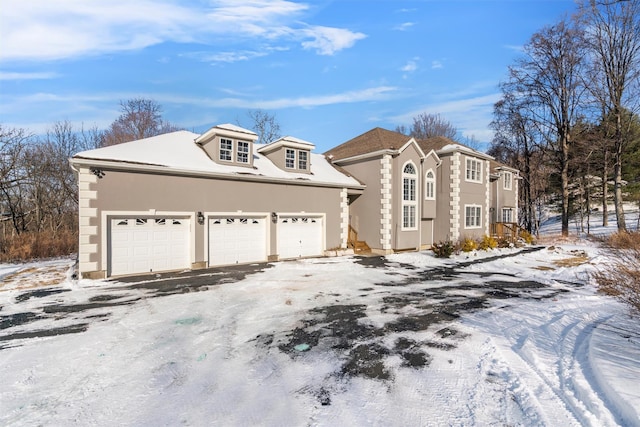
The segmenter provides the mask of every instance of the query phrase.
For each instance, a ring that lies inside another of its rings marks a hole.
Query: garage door
[[[186,218],[161,218],[157,217],[147,218],[134,218],[111,219],[109,241],[109,275],[120,275],[184,269],[190,267],[190,221]]]
[[[209,218],[209,266],[267,261],[267,222],[265,217],[243,217],[222,216]]]
[[[321,217],[293,216],[289,217],[280,217],[278,221],[277,240],[279,258],[292,258],[312,256],[321,256],[323,253],[323,222]]]

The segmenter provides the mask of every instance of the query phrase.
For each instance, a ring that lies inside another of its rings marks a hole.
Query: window
[[[473,182],[482,182],[482,161],[472,158],[466,158],[466,180]]]
[[[416,171],[415,166],[411,163],[407,163],[403,169],[403,197],[402,206],[403,216],[402,229],[416,229],[416,215],[417,211],[416,194]]]
[[[298,151],[298,169],[305,170],[307,169],[307,165],[308,153],[305,151]]]
[[[481,206],[475,205],[465,205],[465,228],[481,228]]]
[[[513,181],[512,173],[510,172],[504,172],[504,189],[507,190],[511,190],[512,188],[512,179]]]
[[[507,223],[512,223],[513,221],[513,209],[511,208],[503,208],[502,211],[502,222]]]
[[[232,161],[233,143],[233,141],[229,139],[221,138],[220,143],[219,159],[222,161]]]
[[[291,149],[286,149],[285,156],[285,167],[291,169],[295,168],[295,160],[296,156],[295,154],[295,150]]]
[[[425,199],[430,200],[435,200],[435,176],[434,171],[430,170],[426,172],[425,179]]]
[[[249,161],[249,143],[245,141],[237,141],[237,148],[236,161],[239,163],[248,163]]]

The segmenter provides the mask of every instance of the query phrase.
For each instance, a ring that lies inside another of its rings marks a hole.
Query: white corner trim
[[[391,235],[392,213],[392,160],[391,155],[387,154],[382,156],[380,163],[381,165],[380,175],[381,173],[381,198],[380,203],[382,207],[381,212],[381,234],[380,243],[383,250],[387,250],[391,249]]]
[[[348,192],[347,188],[343,188],[340,193],[341,205],[341,212],[340,216],[341,222],[341,230],[340,239],[341,243],[340,245],[341,249],[346,249],[348,246],[349,224],[349,213],[348,196]]]
[[[453,152],[451,163],[450,185],[451,193],[450,206],[451,210],[450,211],[451,215],[450,222],[450,232],[451,240],[455,242],[459,239],[460,235],[460,186],[461,178],[460,176],[462,172],[461,167],[461,156],[459,152]]]

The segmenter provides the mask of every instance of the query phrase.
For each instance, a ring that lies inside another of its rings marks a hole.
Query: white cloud
[[[302,42],[303,49],[314,49],[319,55],[331,55],[343,49],[352,47],[356,41],[366,38],[365,34],[350,31],[346,29],[320,26],[312,26],[302,31],[306,35],[314,40]]]
[[[417,62],[415,61],[419,58],[415,58],[409,61],[400,69],[404,72],[411,73],[411,72],[415,72],[418,68]]]
[[[442,62],[438,60],[434,60],[433,62],[432,60],[431,67],[433,69],[439,69],[443,68],[443,64]]]
[[[345,29],[319,26],[311,26],[301,21],[303,13],[309,9],[308,4],[282,0],[212,0],[208,2],[186,3],[175,0],[112,0],[103,2],[80,0],[39,1],[36,6],[30,1],[12,2],[11,7],[0,8],[0,37],[2,44],[0,51],[0,61],[41,60],[52,60],[141,49],[157,44],[169,41],[181,43],[192,42],[207,44],[231,40],[235,43],[244,40],[263,42],[277,40],[302,41],[304,49],[313,49],[323,55],[329,55],[351,46],[366,35]]]
[[[415,23],[411,22],[405,22],[393,28],[396,30],[401,31],[405,31],[409,29],[415,25]]]
[[[0,81],[3,80],[45,80],[57,78],[60,76],[56,73],[50,72],[4,72],[0,71]]]

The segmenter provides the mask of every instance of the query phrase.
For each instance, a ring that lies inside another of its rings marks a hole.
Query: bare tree
[[[438,114],[422,113],[413,118],[413,123],[409,131],[409,135],[417,139],[425,139],[436,136],[442,136],[456,141],[458,131],[450,122],[443,118]],[[402,126],[398,126],[396,130],[406,134],[406,127]]]
[[[634,109],[637,105],[637,87],[640,71],[640,2],[636,0],[600,2],[591,0],[583,2],[580,9],[588,48],[592,56],[592,80],[590,85],[591,91],[600,104],[604,118],[610,115],[613,119],[613,131],[611,153],[613,157],[614,199],[618,229],[622,231],[627,230],[624,213],[622,188],[623,184],[622,174],[625,148],[629,143],[627,129],[630,125],[630,115],[625,115],[625,108]]]
[[[251,110],[246,113],[251,122],[248,127],[258,135],[258,143],[266,144],[278,139],[282,136],[280,132],[280,125],[275,115],[260,109]],[[239,120],[237,120],[238,125],[242,126]]]
[[[24,200],[22,196],[25,180],[25,172],[22,166],[22,161],[26,147],[33,137],[23,129],[8,128],[0,124],[0,218],[3,224],[3,239],[6,238],[6,232],[4,224],[8,222],[12,223],[10,229],[12,233],[21,234],[27,227],[25,215]]]
[[[569,151],[573,142],[572,129],[578,118],[584,91],[582,84],[585,60],[580,32],[564,19],[554,26],[548,27],[533,35],[530,41],[524,48],[525,56],[519,59],[514,66],[510,67],[509,91],[523,98],[522,106],[528,109],[528,113],[534,122],[538,133],[544,137],[551,156],[560,176],[562,235],[567,236],[569,231]]]
[[[153,100],[144,98],[136,98],[120,102],[121,114],[110,126],[104,133],[103,137],[102,146],[108,146],[130,141],[151,137],[181,129],[180,128],[162,119],[162,109],[159,103]]]

